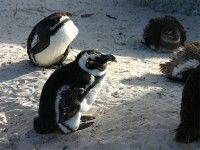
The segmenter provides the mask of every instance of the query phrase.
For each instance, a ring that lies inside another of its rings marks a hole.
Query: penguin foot
[[[62,64],[58,64],[57,67],[59,68],[67,64],[65,63],[60,63]]]
[[[187,144],[197,140],[198,138],[198,136],[189,134],[177,133],[176,136],[176,141],[178,142]]]
[[[60,67],[56,65],[51,65],[53,66],[44,67],[47,69],[56,69],[60,68]]]
[[[81,130],[89,127],[93,125],[94,123],[94,121],[89,121],[91,122],[87,122],[81,123],[78,129],[79,130]]]
[[[197,140],[198,138],[198,132],[193,129],[188,129],[180,127],[177,129],[176,130],[176,134],[175,138],[177,142],[188,144],[186,143],[190,143]]]
[[[93,120],[97,119],[93,116],[84,114],[84,115],[81,116],[81,121],[84,122],[90,121]]]
[[[57,69],[65,65],[65,63],[60,64],[54,65],[52,65],[44,68],[49,69]]]

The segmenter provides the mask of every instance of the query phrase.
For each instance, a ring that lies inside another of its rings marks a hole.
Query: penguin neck
[[[51,36],[55,35],[55,34],[61,27],[65,25],[66,22],[70,20],[69,18],[61,18],[59,22],[57,22],[54,26],[50,27],[50,34]]]
[[[107,75],[105,74],[101,76],[94,76],[94,80],[86,89],[85,95],[86,94],[91,90],[89,89],[91,89],[96,85],[100,83],[102,79]]]

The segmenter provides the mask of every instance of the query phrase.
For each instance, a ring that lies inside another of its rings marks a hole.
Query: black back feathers
[[[176,137],[175,137],[177,142],[185,143],[189,143],[195,141],[197,141],[200,136],[200,66],[198,66],[190,75],[188,78],[188,79],[183,90],[182,97],[181,107],[180,116],[180,124],[176,130]]]

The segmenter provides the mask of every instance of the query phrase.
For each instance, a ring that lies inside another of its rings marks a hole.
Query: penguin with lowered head
[[[162,49],[166,52],[171,52],[181,46],[183,46],[186,39],[186,32],[181,24],[175,17],[171,16],[164,16],[166,17],[161,17],[150,19],[149,22],[145,28],[143,34],[144,44],[154,49],[164,48]]]
[[[34,120],[34,128],[38,133],[43,134],[51,133],[57,129],[61,130],[62,132],[66,134],[82,129],[86,128],[92,125],[94,117],[92,116],[81,116],[81,112],[85,112],[89,110],[96,98],[98,93],[104,84],[106,79],[106,69],[108,61],[116,61],[116,58],[112,55],[107,55],[103,54],[98,51],[94,50],[84,50],[77,55],[76,59],[72,62],[68,64],[64,65],[55,71],[53,73],[48,79],[44,85],[41,93],[39,107],[39,115]]]
[[[60,66],[66,58],[69,52],[70,46],[69,47],[70,44],[77,35],[78,33],[78,29],[71,19],[68,17],[66,12],[56,12],[45,18],[35,25],[30,34],[27,41],[27,52],[30,60],[34,65],[43,67],[48,68],[55,68]]]

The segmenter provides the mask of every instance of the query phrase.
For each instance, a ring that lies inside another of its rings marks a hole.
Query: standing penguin
[[[183,46],[186,39],[186,32],[184,29],[184,28],[176,18],[171,16],[166,16],[164,17],[156,18],[149,20],[149,24],[144,28],[143,39],[144,39],[144,43],[148,46],[152,46],[156,49],[163,48],[169,52],[176,49],[181,46]]]
[[[45,134],[53,132],[56,128],[60,129],[64,133],[68,133],[91,126],[93,122],[87,122],[88,120],[95,119],[90,117],[85,116],[81,116],[81,112],[85,112],[88,111],[95,100],[106,79],[106,67],[108,61],[117,61],[113,55],[104,55],[99,52],[95,50],[86,50],[79,53],[74,61],[61,67],[54,72],[45,83],[41,94],[39,108],[39,116],[34,119],[34,128],[37,132],[41,134]],[[80,124],[80,121],[83,121],[83,119],[86,120],[84,123]]]
[[[178,80],[184,82],[185,82],[189,75],[200,63],[200,42],[193,42],[186,45],[173,53],[172,56],[171,60],[162,64],[160,64],[160,68],[161,72],[165,74],[167,78],[174,80]]]
[[[195,141],[197,141],[200,136],[200,64],[197,68],[192,71],[186,82],[184,89],[183,89],[181,106],[180,117],[180,124],[176,130],[176,134],[175,138],[177,142],[185,143],[189,143]]]
[[[51,68],[56,66],[60,66],[66,58],[69,52],[69,45],[72,41],[77,35],[78,33],[78,29],[69,17],[68,17],[66,12],[56,12],[45,18],[35,25],[28,38],[27,43],[27,52],[30,60],[33,64],[47,68]]]

